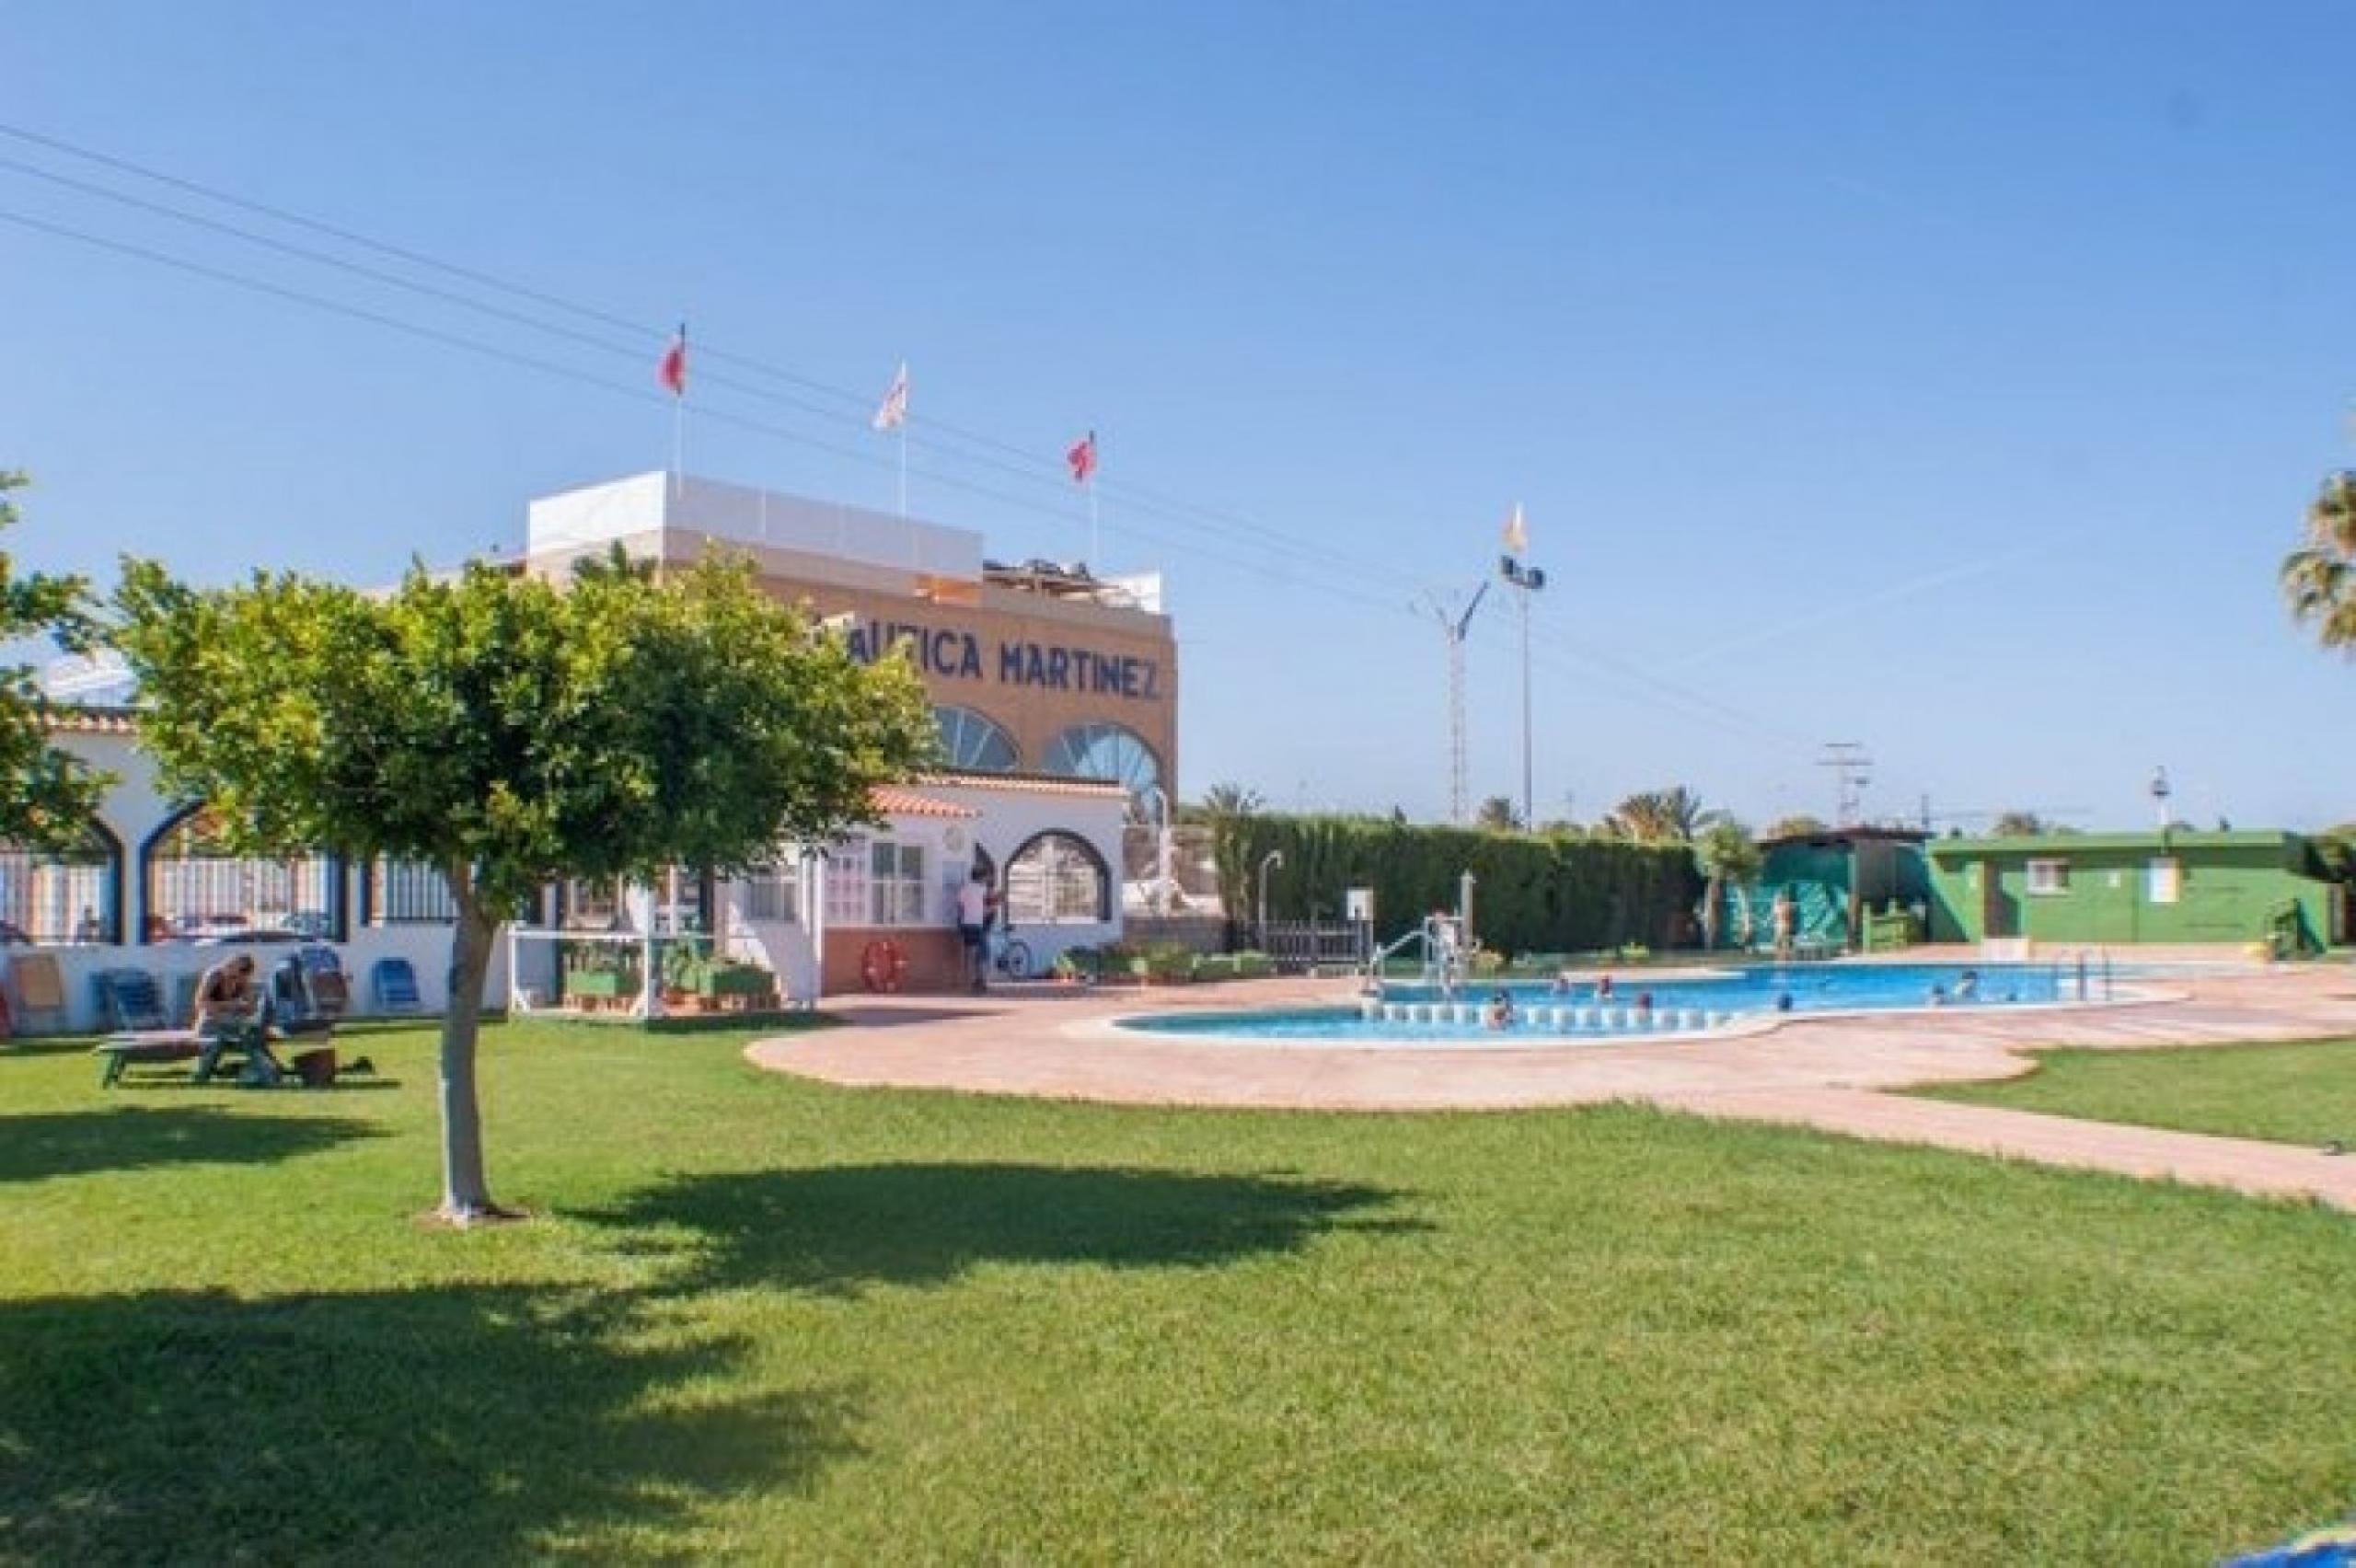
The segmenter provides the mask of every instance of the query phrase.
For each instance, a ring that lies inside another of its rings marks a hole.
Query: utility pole
[[[1427,594],[1417,610],[1434,617],[1442,629],[1447,647],[1449,690],[1449,820],[1460,826],[1469,822],[1465,645],[1470,624],[1489,586],[1484,579],[1460,613],[1452,600],[1443,601],[1437,594]]]
[[[1817,765],[1835,770],[1837,787],[1835,827],[1856,826],[1861,813],[1863,790],[1870,783],[1869,770],[1873,764],[1861,743],[1826,743]]]
[[[1520,615],[1522,675],[1522,818],[1525,830],[1534,829],[1530,625],[1531,597],[1546,586],[1546,573],[1520,559],[1527,548],[1526,528],[1521,505],[1517,504],[1503,533],[1506,552],[1500,558],[1499,576],[1518,592]]]

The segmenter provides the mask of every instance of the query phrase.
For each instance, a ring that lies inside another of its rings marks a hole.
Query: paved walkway
[[[2054,1045],[2125,1049],[2356,1035],[2356,971],[2337,965],[2173,977],[2147,989],[2152,1000],[2084,1009],[1991,1010],[1791,1020],[1738,1035],[1609,1043],[1359,1048],[1152,1035],[1116,1028],[1112,1019],[1138,1011],[1295,1005],[1348,1000],[1347,983],[1295,981],[1091,994],[1038,987],[974,998],[874,997],[833,1009],[852,1027],[757,1042],[746,1054],[760,1066],[841,1084],[938,1089],[1138,1104],[1401,1112],[1644,1101],[1705,1115],[1803,1124],[1836,1133],[2325,1201],[2356,1210],[2356,1161],[2283,1145],[2158,1131],[1877,1092],[1926,1082],[2002,1078],[2032,1070],[2027,1049]]]

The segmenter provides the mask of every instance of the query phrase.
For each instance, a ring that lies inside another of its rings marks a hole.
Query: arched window
[[[141,852],[145,896],[144,940],[153,941],[271,931],[336,940],[342,939],[342,879],[340,864],[319,851],[279,856],[238,856],[223,846],[218,822],[202,805],[186,808],[155,833]]]
[[[16,844],[0,844],[0,940],[44,945],[120,941],[121,934],[121,848],[119,841],[99,823],[87,825],[81,843],[61,852]]]
[[[1062,732],[1049,746],[1042,764],[1046,772],[1069,777],[1097,778],[1120,782],[1134,798],[1160,783],[1160,762],[1149,746],[1138,735],[1121,725],[1103,721],[1080,724]]]
[[[1088,841],[1065,832],[1048,831],[1031,838],[1010,858],[1005,875],[1005,906],[1008,926],[1097,923],[1110,919],[1111,879],[1103,859]]]
[[[976,710],[954,706],[936,706],[933,710],[945,766],[960,770],[999,772],[1012,771],[1018,765],[1018,754],[1012,740],[1001,727]]]

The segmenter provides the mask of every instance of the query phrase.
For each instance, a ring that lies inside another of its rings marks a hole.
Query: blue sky
[[[2165,762],[2189,818],[2300,827],[2356,816],[2356,672],[2288,625],[2270,578],[2323,472],[2356,462],[2355,100],[2344,86],[2356,17],[2345,6],[339,6],[16,4],[6,9],[0,121],[214,185],[641,324],[634,333],[560,317],[623,352],[553,338],[57,186],[12,163],[195,209],[194,198],[0,135],[0,209],[566,366],[614,392],[0,221],[0,460],[38,478],[16,547],[31,563],[106,572],[129,549],[211,580],[262,564],[373,581],[519,539],[529,496],[664,463],[669,415],[644,396],[666,327],[855,398],[772,382],[802,408],[702,385],[697,401],[787,434],[690,421],[689,467],[723,478],[889,506],[891,459],[863,409],[905,355],[916,384],[915,511],[985,531],[994,556],[1083,554],[1087,525],[1057,456],[1081,428],[1103,432],[1106,568],[1163,568],[1182,640],[1184,785],[1239,779],[1279,803],[1439,812],[1446,786],[1443,646],[1409,601],[1478,581],[1517,499],[1553,583],[1536,608],[1539,814],[1590,817],[1630,790],[1680,781],[1754,819],[1832,805],[1820,742],[1862,741],[1876,757],[1870,813],[2066,808],[2086,827],[2146,821],[2145,780]],[[1519,793],[1519,662],[1510,617],[1491,603],[1471,649],[1473,791]],[[981,463],[925,441],[932,420],[1006,444]]]

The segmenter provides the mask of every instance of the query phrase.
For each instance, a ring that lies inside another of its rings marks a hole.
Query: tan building
[[[1081,568],[1034,560],[1012,565],[985,559],[979,534],[867,510],[698,478],[647,473],[539,500],[530,505],[527,569],[553,573],[618,543],[637,559],[686,562],[717,548],[749,554],[774,592],[844,624],[855,651],[872,659],[907,640],[937,709],[947,767],[961,772],[1001,772],[1118,780],[1137,795],[1157,786],[1175,799],[1178,670],[1170,618],[1161,612],[1159,575],[1099,579]]]

